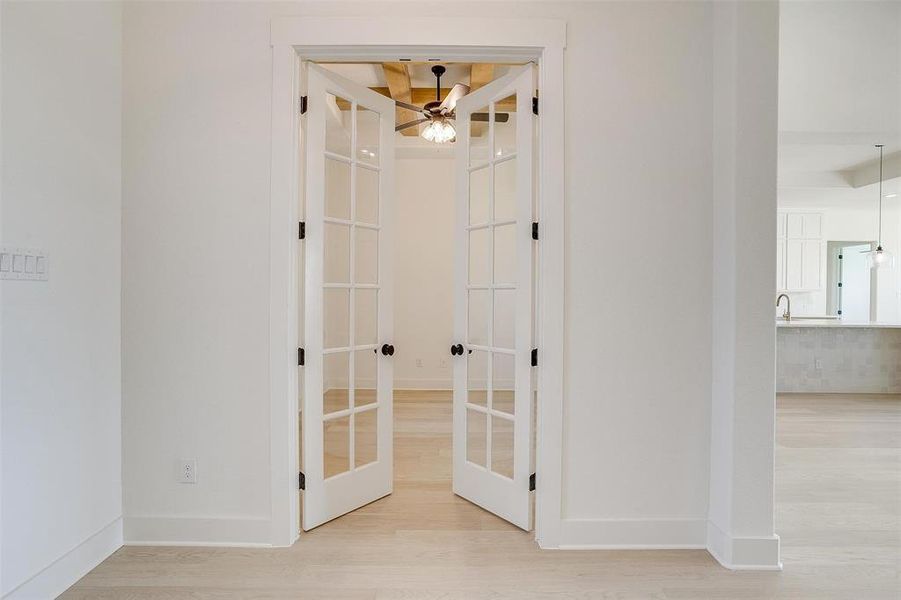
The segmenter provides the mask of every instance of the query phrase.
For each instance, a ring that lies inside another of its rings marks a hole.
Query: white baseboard
[[[579,519],[570,518],[561,520],[559,549],[705,549],[706,519],[698,518],[621,519]]]
[[[219,517],[201,518],[142,516],[144,517],[125,517],[124,522],[124,545],[190,546],[271,547],[271,521],[265,518],[223,518]]]
[[[121,516],[102,528],[74,548],[64,554],[42,570],[3,596],[3,600],[44,600],[48,598],[56,598],[123,545],[123,524]]]
[[[394,389],[405,390],[428,390],[449,391],[453,389],[452,380],[448,378],[395,378],[394,383]]]
[[[732,537],[721,530],[717,525],[708,521],[707,526],[707,550],[721,565],[731,570],[782,570],[782,566],[780,554],[780,539],[778,535],[758,537]]]
[[[400,390],[423,391],[452,391],[454,386],[451,378],[395,378],[393,389]],[[326,381],[324,385],[324,391],[327,392],[333,389],[347,389],[346,382],[332,381]],[[513,389],[514,384],[513,380],[498,380],[494,385],[509,389]],[[480,389],[486,389],[487,385],[486,381],[477,381],[469,382]],[[374,387],[375,382],[363,380],[358,382],[359,387]]]

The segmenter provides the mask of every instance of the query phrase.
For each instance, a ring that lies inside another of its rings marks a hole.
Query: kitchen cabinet
[[[822,238],[823,213],[792,211],[780,212],[777,215],[777,281],[776,290],[790,292],[821,290],[823,286],[823,270],[824,242]]]

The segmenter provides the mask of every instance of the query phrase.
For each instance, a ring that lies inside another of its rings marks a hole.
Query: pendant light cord
[[[881,143],[877,145],[880,152],[879,175],[879,193],[878,216],[878,235],[877,248],[881,249],[882,219],[882,211],[883,195],[882,191],[883,175],[883,157],[884,147]]]

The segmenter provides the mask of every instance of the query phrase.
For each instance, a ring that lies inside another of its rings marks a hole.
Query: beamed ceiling
[[[436,99],[435,76],[430,72],[433,65],[440,64],[448,70],[441,78],[441,98],[445,97],[455,83],[465,83],[474,91],[509,71],[515,65],[509,64],[426,62],[402,62],[370,63],[329,63],[322,66],[390,98],[419,106]],[[396,112],[396,124],[402,124],[416,119],[417,115],[409,110],[398,108]],[[506,112],[516,111],[515,102],[511,99],[497,103],[496,110]],[[477,136],[485,134],[487,123],[473,123],[472,133]],[[418,135],[418,129],[414,127],[401,131],[403,136],[414,137]],[[338,105],[341,110],[349,110],[349,103],[339,100]]]

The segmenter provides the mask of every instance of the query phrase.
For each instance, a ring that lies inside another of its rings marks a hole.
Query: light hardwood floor
[[[793,599],[901,599],[901,396],[789,396],[778,398],[777,445],[777,531],[782,537],[784,572],[727,572],[704,551],[539,551],[530,536],[450,493],[451,412],[448,394],[400,392],[396,397],[395,449],[396,493],[306,534],[290,549],[161,548],[123,547],[61,596],[67,599],[429,599],[548,598],[609,599],[782,598]]]

